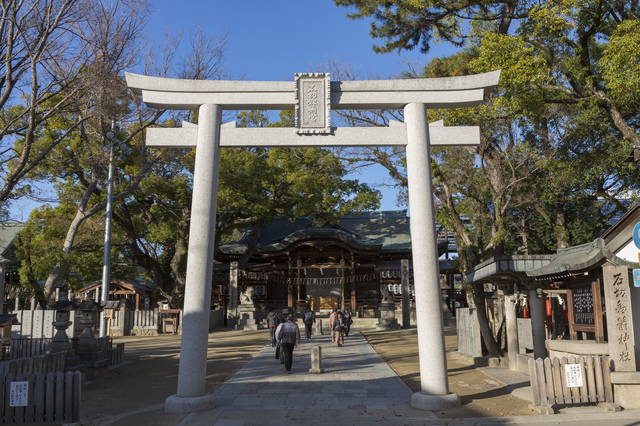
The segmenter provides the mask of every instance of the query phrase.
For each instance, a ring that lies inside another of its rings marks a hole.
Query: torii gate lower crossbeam
[[[413,259],[421,383],[421,391],[412,395],[411,407],[424,410],[444,410],[459,404],[459,396],[449,393],[440,287],[430,163],[430,139],[426,108],[449,108],[478,105],[484,95],[498,85],[499,71],[474,76],[433,79],[344,82],[329,82],[327,74],[297,74],[295,88],[291,83],[251,82],[195,81],[157,78],[126,74],[129,87],[151,106],[170,109],[199,109],[199,123],[196,129],[184,129],[177,136],[187,139],[178,142],[156,131],[154,146],[196,146],[191,224],[185,293],[183,329],[177,394],[167,398],[164,409],[168,412],[188,412],[208,410],[215,407],[214,394],[205,394],[208,323],[214,248],[219,159],[220,146],[249,146],[255,141],[254,128],[249,132],[221,132],[222,109],[296,109],[297,128],[272,130],[261,146],[280,145],[277,141],[286,140],[285,145],[312,146],[332,146],[332,139],[340,133],[329,125],[330,108],[404,108],[405,123],[395,123],[403,128],[385,133],[387,145],[406,145]],[[438,128],[438,144],[467,145],[479,144],[479,130],[461,132]],[[350,135],[358,146],[370,135],[371,129],[350,129]],[[244,141],[238,144],[230,140],[235,135]],[[340,145],[348,144],[348,139],[341,135]]]

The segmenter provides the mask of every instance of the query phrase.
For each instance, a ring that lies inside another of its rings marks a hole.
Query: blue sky
[[[150,23],[153,38],[162,41],[164,28],[173,31],[182,30],[186,43],[191,26],[202,25],[208,32],[219,34],[224,30],[230,35],[226,53],[226,64],[231,75],[244,75],[246,80],[293,80],[293,73],[315,71],[315,64],[325,62],[326,58],[334,58],[359,68],[365,73],[369,71],[383,76],[398,75],[403,69],[403,60],[412,59],[424,63],[429,59],[446,53],[446,47],[437,47],[427,56],[418,51],[378,55],[371,50],[374,42],[369,35],[369,22],[362,20],[351,21],[346,18],[347,8],[336,6],[332,0],[246,0],[242,1],[186,0],[179,2],[172,0],[153,0],[155,11]]]
[[[359,69],[363,79],[370,73],[383,78],[399,75],[406,67],[405,60],[424,64],[435,57],[443,56],[452,50],[447,46],[435,46],[427,56],[418,51],[383,54],[377,54],[371,49],[375,42],[369,35],[370,21],[347,19],[348,9],[336,6],[331,0],[256,0],[234,1],[186,0],[179,2],[172,0],[154,0],[155,11],[150,23],[151,35],[155,40],[162,41],[166,29],[174,32],[183,31],[183,43],[188,44],[189,30],[195,25],[201,25],[206,31],[214,34],[227,33],[229,38],[225,55],[225,62],[228,73],[234,78],[241,76],[246,80],[261,81],[291,81],[295,72],[311,72],[317,70],[317,64],[324,64],[329,59],[348,64],[350,68]],[[350,177],[362,180],[373,185],[391,183],[387,173],[381,168],[374,167]],[[380,188],[384,194],[380,210],[396,210],[396,191],[389,188]]]
[[[371,48],[377,42],[369,36],[370,20],[347,20],[348,9],[336,6],[332,0],[242,0],[238,1],[204,0],[152,0],[153,9],[147,32],[152,41],[162,45],[166,29],[175,34],[183,32],[183,47],[188,47],[189,35],[192,27],[200,25],[209,33],[219,36],[223,31],[229,35],[225,53],[225,66],[231,78],[258,81],[292,81],[296,72],[317,72],[317,65],[326,63],[328,59],[348,64],[351,69],[359,69],[363,79],[370,73],[381,78],[396,76],[406,69],[405,60],[424,65],[433,58],[450,54],[450,46],[434,46],[427,56],[418,51],[398,53],[376,54]],[[392,183],[386,171],[380,167],[372,167],[349,177],[375,185]],[[26,220],[32,209],[39,204],[23,198],[12,205],[13,216],[18,220]],[[379,210],[396,210],[401,208],[396,205],[397,190],[382,186],[383,199]]]

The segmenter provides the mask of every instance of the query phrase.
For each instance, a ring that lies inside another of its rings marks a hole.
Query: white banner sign
[[[580,364],[566,364],[565,367],[565,372],[567,387],[571,388],[574,387],[583,387],[582,369]]]
[[[10,393],[10,407],[16,407],[27,406],[28,402],[28,389],[29,381],[21,381],[19,382],[11,382]]]

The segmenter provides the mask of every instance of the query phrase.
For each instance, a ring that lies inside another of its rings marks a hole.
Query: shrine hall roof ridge
[[[637,268],[639,264],[627,261],[617,256],[606,246],[605,242],[602,238],[598,238],[591,242],[567,248],[560,248],[548,264],[536,269],[526,271],[527,275],[538,280],[551,280],[576,274],[588,271],[607,262],[620,266],[625,266],[629,269]]]
[[[359,214],[351,214],[342,216],[338,223],[332,225],[314,226],[312,217],[306,217],[291,221],[278,217],[274,218],[272,223],[262,230],[258,243],[258,252],[267,252],[275,250],[281,250],[284,246],[306,239],[329,239],[334,238],[359,247],[364,250],[401,251],[411,250],[411,243],[409,227],[409,219],[406,215],[406,210],[395,211],[363,212]],[[239,241],[221,245],[218,250],[220,253],[231,254],[239,254],[244,253],[251,230],[248,229]]]

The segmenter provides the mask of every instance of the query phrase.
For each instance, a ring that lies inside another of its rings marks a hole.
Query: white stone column
[[[211,294],[218,181],[220,128],[222,109],[219,105],[200,105],[195,164],[188,253],[180,356],[177,394],[167,398],[165,405],[165,412],[185,412],[202,411],[215,408],[215,400],[212,394],[205,395],[208,331]]]
[[[419,352],[421,391],[412,395],[411,404],[413,408],[432,411],[445,409],[461,404],[458,395],[449,393],[443,321],[440,291],[439,271],[430,161],[429,132],[425,105],[420,103],[412,103],[405,106],[404,112],[408,141],[406,151],[410,216],[415,295]]]
[[[544,300],[543,298],[538,298],[538,294],[536,289],[529,290],[529,300],[532,332],[532,336],[534,351],[534,359],[541,358],[546,358],[547,352],[545,344],[546,342],[546,331],[545,326],[546,310]]]
[[[506,325],[507,345],[509,364],[509,369],[514,371],[518,370],[518,332],[516,314],[516,305],[517,299],[515,295],[505,295],[505,309]]]

